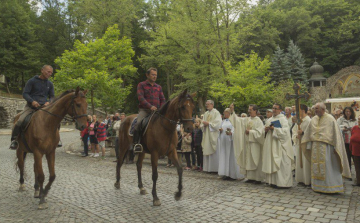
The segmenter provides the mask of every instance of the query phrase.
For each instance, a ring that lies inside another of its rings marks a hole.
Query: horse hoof
[[[120,189],[120,183],[118,182],[117,181],[114,185],[116,189]]]
[[[181,192],[176,192],[175,195],[175,200],[178,201],[181,199]]]
[[[21,192],[26,191],[26,189],[25,184],[21,184],[19,187],[18,191]]]
[[[140,194],[142,195],[146,195],[147,193],[146,189],[142,188],[140,190]]]
[[[39,198],[40,196],[40,191],[38,190],[37,189],[34,193],[34,198]]]
[[[46,203],[41,203],[43,204],[39,204],[38,208],[39,210],[43,210],[48,209],[48,204]]]
[[[153,206],[160,206],[161,204],[160,200],[154,200],[153,202]]]

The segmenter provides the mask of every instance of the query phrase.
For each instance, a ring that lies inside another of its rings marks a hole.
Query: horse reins
[[[43,111],[49,114],[59,118],[62,119],[66,119],[64,120],[73,122],[82,117],[87,117],[87,114],[79,115],[77,115],[77,113],[75,109],[74,100],[76,97],[77,96],[72,96],[72,98],[71,102],[69,106],[66,110],[68,110],[71,105],[72,108],[73,116],[71,116],[71,119],[65,117],[61,117],[61,116],[50,112],[44,109],[43,108],[43,107],[36,109],[39,110]]]
[[[157,111],[153,112],[158,115],[162,118],[169,121],[171,124],[175,125],[179,124],[183,124],[183,122],[185,122],[189,121],[193,122],[195,121],[191,118],[192,119],[183,119],[181,115],[179,114],[181,114],[180,110],[180,108],[179,106],[178,111],[180,119],[180,121],[178,122],[170,119],[161,114]],[[175,131],[174,131],[170,138],[169,143],[167,150],[165,154],[167,156],[170,149],[171,142],[174,135]]]

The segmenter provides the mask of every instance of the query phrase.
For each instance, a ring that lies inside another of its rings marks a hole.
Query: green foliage
[[[305,66],[305,61],[300,51],[299,47],[298,47],[294,44],[292,40],[290,40],[286,55],[286,61],[288,64],[289,76],[293,79],[295,83],[301,83],[305,85],[307,84],[307,74],[306,72],[307,70]]]
[[[290,70],[288,58],[282,49],[278,46],[272,58],[271,63],[271,82],[275,84],[275,85],[281,82],[282,81],[287,80],[291,77],[290,72]]]
[[[212,85],[210,95],[219,100],[222,105],[226,107],[234,102],[235,106],[241,108],[247,107],[250,104],[256,104],[261,107],[270,106],[273,99],[273,84],[269,83],[268,71],[270,67],[270,63],[268,58],[262,59],[255,53],[246,56],[244,61],[240,62],[237,66],[228,68],[229,72],[228,76],[218,80]],[[226,84],[230,82],[230,85]]]
[[[35,17],[35,13],[31,8],[27,0],[2,0],[0,6],[0,73],[9,78],[9,85],[14,90],[20,90],[25,84],[26,80],[35,75],[35,73],[39,73],[40,68],[39,57],[40,53],[39,51],[40,45],[34,30],[35,22],[31,19]]]
[[[82,88],[90,90],[92,107],[94,110],[95,102],[97,107],[102,107],[106,110],[114,111],[123,106],[125,97],[129,94],[130,85],[123,87],[123,78],[129,79],[134,76],[136,70],[132,65],[131,57],[135,54],[131,47],[131,41],[126,38],[120,39],[120,32],[115,25],[107,30],[102,39],[98,39],[85,45],[79,41],[75,41],[74,48],[72,51],[67,51],[55,61],[60,67],[54,78],[56,90],[60,91],[78,86]]]
[[[278,103],[282,105],[284,107],[282,108],[289,107],[290,107],[295,104],[295,99],[288,100],[287,101],[285,97],[287,93],[294,95],[295,93],[293,88],[294,84],[294,81],[291,79],[287,79],[289,80],[281,81],[274,90],[273,93],[273,103]],[[299,83],[300,87],[301,87],[300,92],[300,94],[302,94],[308,91],[307,88],[307,86],[302,83]],[[310,99],[308,102],[301,100],[301,102],[302,104],[311,105]]]

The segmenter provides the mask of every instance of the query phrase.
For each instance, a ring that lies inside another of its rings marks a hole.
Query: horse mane
[[[162,105],[158,112],[162,115],[166,115],[165,114],[170,104],[170,101],[167,101],[166,103]]]
[[[61,98],[70,93],[75,92],[75,90],[73,89],[69,90],[67,90],[60,95],[53,99],[52,103],[51,101],[52,104],[57,101]]]

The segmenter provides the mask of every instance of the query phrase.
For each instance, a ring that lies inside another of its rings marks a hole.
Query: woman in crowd
[[[98,148],[100,147],[102,152],[102,159],[105,159],[105,141],[107,137],[106,136],[106,124],[102,117],[100,116],[98,121],[99,121],[100,124],[98,125],[97,132],[96,137],[97,135],[98,144]],[[97,153],[99,153],[99,148],[97,151]]]
[[[92,121],[92,119],[91,115],[88,115],[87,118],[87,125],[85,129],[81,131],[81,133],[80,134],[83,142],[84,148],[84,150],[82,154],[82,157],[87,157],[88,155],[88,141],[89,135],[88,128]]]
[[[356,174],[356,177],[357,181],[352,185],[355,186],[360,186],[360,126],[360,115],[358,118],[358,125],[353,127],[351,131],[350,144],[350,149],[352,153],[353,157]]]
[[[338,119],[337,118],[337,123],[338,123],[343,134],[345,145],[347,155],[350,168],[351,171],[351,156],[352,158],[351,152],[349,147],[350,147],[351,130],[356,124],[357,126],[357,120],[356,122],[354,110],[350,107],[345,107],[345,108],[343,111],[343,116]]]
[[[97,138],[96,136],[97,130],[99,123],[96,118],[96,115],[93,115],[93,119],[91,124],[90,124],[88,128],[89,132],[91,147],[92,155],[91,153],[90,157],[99,157],[99,153],[96,153],[96,151],[99,151],[99,147]]]

